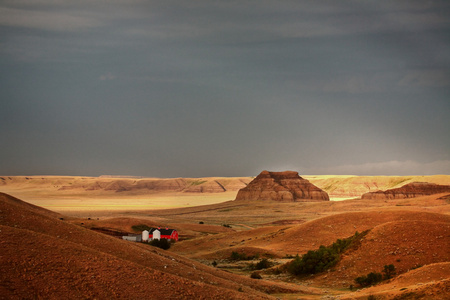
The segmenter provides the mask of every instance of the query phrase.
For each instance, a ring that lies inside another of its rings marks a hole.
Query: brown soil
[[[0,180],[0,190],[23,196],[32,203],[45,203],[44,207],[58,207],[57,214],[0,192],[0,299],[59,298],[102,298],[197,299],[262,299],[275,297],[285,299],[365,299],[372,294],[379,299],[450,299],[449,277],[450,273],[450,197],[448,193],[408,199],[331,201],[296,203],[285,203],[266,201],[222,201],[235,198],[231,192],[205,192],[206,188],[217,186],[208,180],[190,179],[190,191],[177,193],[164,191],[145,195],[135,192],[124,193],[101,189],[95,190],[67,189],[59,190],[61,186],[94,180],[82,177],[46,177],[47,179],[3,176]],[[271,261],[281,264],[290,261],[286,256],[301,254],[365,230],[370,230],[358,246],[345,252],[340,262],[328,272],[304,278],[296,278],[287,274],[259,271],[264,280],[249,279],[251,271],[244,269],[247,265],[259,261],[233,262],[228,260],[233,251],[249,256],[268,257]],[[304,177],[329,193],[334,191],[334,195],[359,196],[368,191],[398,187],[413,181],[425,181],[448,185],[450,175],[401,177],[395,176],[366,177],[346,176],[336,177],[324,176]],[[181,240],[166,251],[143,244],[129,242],[88,229],[101,228],[113,231],[133,232],[132,226],[143,224],[149,226],[168,226],[178,230]],[[395,264],[398,275],[373,287],[350,291],[356,277],[373,272],[381,272],[385,264]],[[243,182],[231,180],[221,183],[225,186],[239,186]],[[160,208],[179,206],[172,209],[148,210],[163,203]],[[108,188],[120,187],[123,182],[116,182]],[[68,203],[81,210],[65,208]],[[201,193],[196,185],[204,185],[205,189]],[[211,267],[213,261],[220,263],[217,268]],[[109,210],[109,205],[123,208]],[[117,178],[99,178],[102,180],[117,180]],[[240,268],[234,271],[233,264]],[[48,186],[49,179],[54,186]],[[152,201],[160,201],[154,206]]]
[[[450,263],[448,262],[432,264],[416,269],[411,270],[392,279],[382,284],[363,289],[359,291],[342,296],[340,299],[366,299],[371,295],[376,295],[380,299],[394,299],[398,300],[421,299],[429,299],[438,300],[447,299],[450,294],[450,280],[449,276],[450,272]]]
[[[2,236],[1,244],[0,279],[0,298],[5,299],[52,298],[57,299],[101,298],[193,299],[256,299],[271,298],[265,293],[300,292],[301,288],[283,283],[277,284],[252,280],[203,265],[174,254],[146,245],[124,241],[77,226],[55,218],[53,213],[37,208],[5,194],[0,194],[0,228]]]
[[[422,220],[410,220],[396,221],[384,223],[374,227],[362,241],[358,249],[345,254],[339,264],[333,268],[333,270],[324,275],[318,276],[313,280],[319,284],[326,284],[330,286],[341,287],[348,287],[350,284],[354,284],[354,278],[373,272],[382,273],[383,266],[392,264],[395,266],[397,274],[402,274],[412,269],[431,264],[450,261],[450,217],[444,218],[440,218],[436,215],[431,215],[427,216],[422,216]]]

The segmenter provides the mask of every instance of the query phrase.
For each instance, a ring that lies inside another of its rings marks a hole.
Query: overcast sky
[[[255,176],[262,171],[294,170],[302,174],[409,175],[450,174],[450,1],[244,1],[54,0],[2,0],[0,7],[0,175],[73,175],[94,176],[109,174],[158,177]]]

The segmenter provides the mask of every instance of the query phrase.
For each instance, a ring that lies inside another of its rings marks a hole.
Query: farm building
[[[122,239],[130,241],[139,242],[148,242],[155,239],[166,239],[169,241],[178,241],[178,232],[174,229],[165,228],[165,230],[159,227],[157,228],[151,228],[148,230],[144,230],[141,235],[132,234],[128,234],[128,236],[122,236]]]
[[[142,236],[140,235],[134,235],[130,234],[127,236],[122,236],[123,241],[124,240],[137,242],[141,242],[142,240]]]
[[[156,239],[166,239],[170,241],[178,241],[178,232],[174,229],[165,228],[165,229],[159,227],[157,228],[151,228],[148,232],[148,238],[149,240]],[[145,230],[143,233],[143,238],[146,237],[146,233],[144,234]]]

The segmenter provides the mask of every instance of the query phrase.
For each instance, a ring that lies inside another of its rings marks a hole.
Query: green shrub
[[[241,253],[233,251],[230,256],[230,260],[236,261],[239,260],[251,260],[255,258],[255,256],[248,256],[244,253]]]
[[[311,250],[309,251],[301,257],[297,255],[288,267],[288,272],[295,275],[310,274],[314,274],[322,272],[332,267],[337,264],[340,258],[340,254],[342,253],[351,246],[359,242],[369,231],[366,231],[361,234],[357,232],[352,236],[343,240],[339,239],[330,246],[326,247],[321,245],[318,250]]]
[[[171,245],[169,241],[166,239],[154,239],[152,240],[148,243],[152,246],[158,247],[164,250],[165,250],[169,249]]]
[[[396,273],[395,265],[391,264],[389,265],[385,265],[383,269],[383,275],[380,273],[372,272],[364,276],[357,277],[354,281],[362,287],[370,286],[378,283],[382,281],[382,280],[386,280],[392,278]]]
[[[304,255],[301,258],[297,256],[294,260],[290,265],[288,269],[289,272],[295,275],[308,274],[315,274],[326,270],[334,266],[338,262],[339,258],[339,254],[335,252],[331,249],[321,245],[319,249],[315,251],[309,251]]]
[[[273,265],[267,258],[262,258],[258,263],[250,265],[250,269],[255,270],[260,270],[269,268]]]
[[[230,256],[230,260],[240,260],[244,259],[241,257],[246,254],[241,254],[237,252],[233,251]]]
[[[385,265],[383,271],[383,279],[386,280],[391,278],[396,275],[396,270],[394,265],[392,264],[388,265]]]
[[[383,274],[379,273],[372,272],[367,275],[358,277],[354,281],[362,287],[366,287],[369,286],[374,285],[382,281],[382,275]]]

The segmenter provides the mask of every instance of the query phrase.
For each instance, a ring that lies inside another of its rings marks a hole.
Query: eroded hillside
[[[169,253],[147,245],[128,242],[68,223],[52,213],[37,207],[32,206],[6,194],[0,194],[0,228],[2,235],[1,245],[0,278],[0,296],[9,299],[40,298],[63,298],[68,299],[91,298],[118,298],[179,299],[258,299],[271,298],[267,293],[298,292],[302,290],[292,285],[250,281],[246,278],[221,271],[182,257],[174,253]]]
[[[46,198],[65,198],[70,197],[99,198],[112,198],[133,199],[147,197],[170,196],[184,194],[185,196],[201,194],[205,197],[212,198],[220,198],[224,201],[235,199],[239,190],[244,188],[255,178],[251,177],[216,177],[194,178],[141,178],[127,177],[123,178],[107,176],[101,177],[41,176],[0,176],[0,191],[8,193],[29,201]],[[412,182],[426,182],[444,185],[450,185],[450,175],[416,176],[367,176],[317,175],[313,176],[301,175],[314,185],[328,193],[331,200],[342,199],[359,198],[365,193],[397,188]]]

